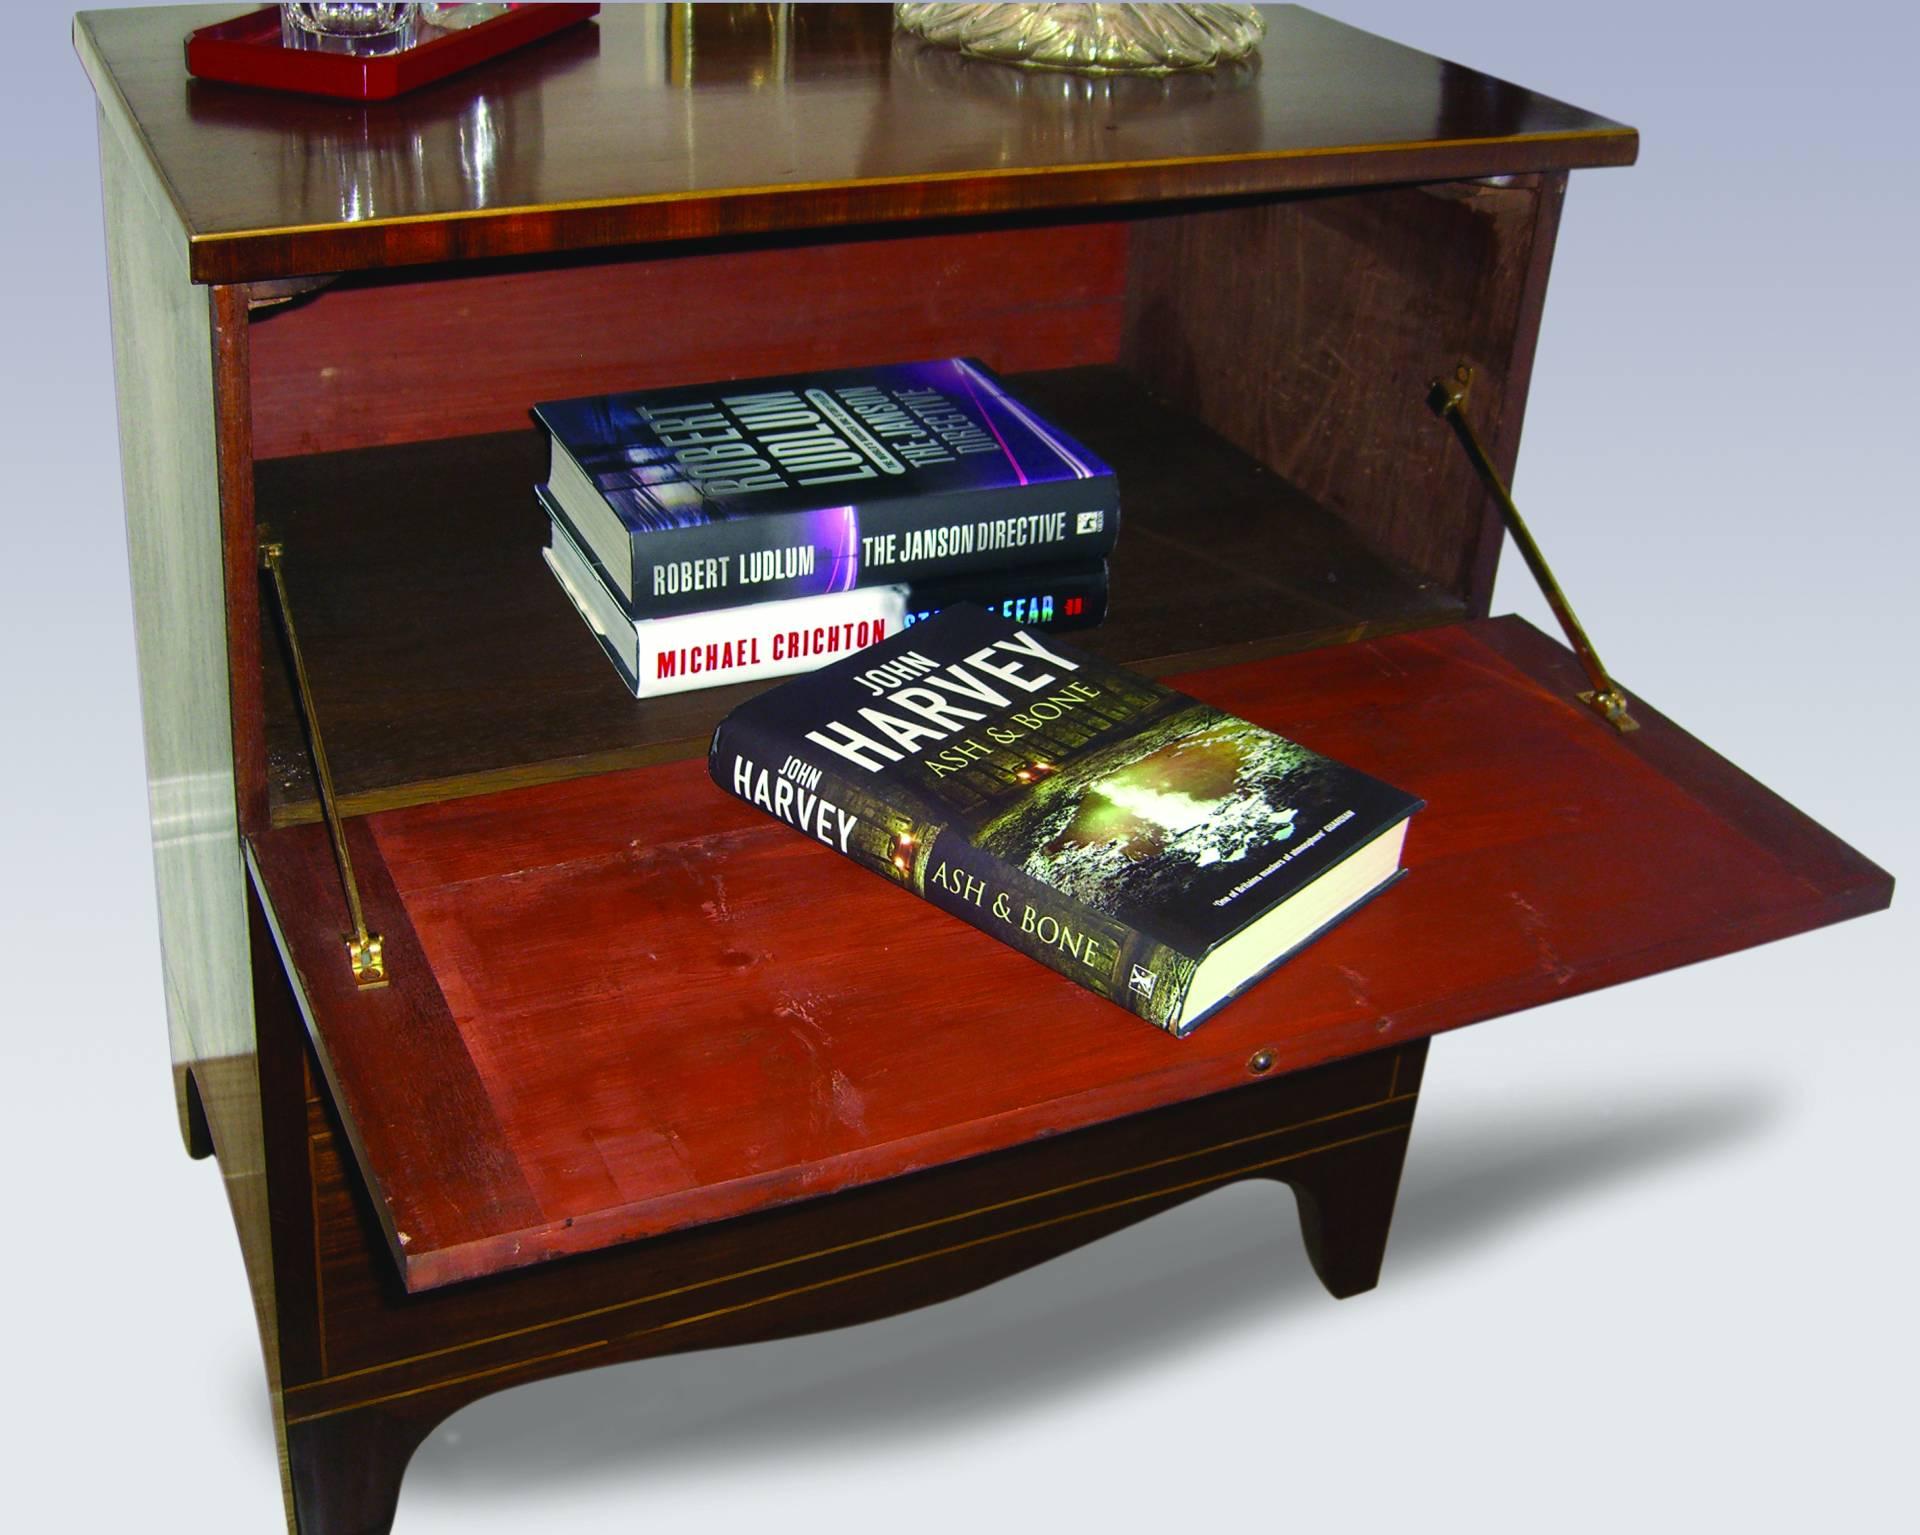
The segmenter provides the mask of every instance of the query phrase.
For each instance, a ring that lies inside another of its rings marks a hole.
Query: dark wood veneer
[[[1198,1195],[1242,1176],[1270,1175],[1314,1155],[1403,1132],[1414,1106],[1424,1041],[1288,1078],[1275,1078],[1171,1111],[1145,1114],[756,1216],[712,1224],[643,1244],[558,1261],[513,1275],[409,1295],[398,1280],[356,1171],[331,1124],[312,1137],[327,1370],[293,1386],[290,1414],[299,1417],[412,1389],[423,1382],[564,1356],[594,1336],[679,1333],[721,1311],[741,1317],[795,1291],[821,1292],[891,1271],[918,1288],[945,1265],[982,1272],[1007,1260],[982,1250],[1007,1241],[1042,1239],[1061,1251],[1139,1218],[1142,1204]],[[1369,1222],[1375,1273],[1386,1222]],[[1369,1242],[1355,1242],[1353,1256],[1367,1257]],[[1370,1276],[1335,1293],[1369,1288]]]
[[[1310,1259],[1334,1295],[1357,1294],[1376,1283],[1427,1051],[1422,1039],[1303,1072],[1260,1077],[1239,1089],[777,1210],[423,1294],[406,1293],[390,1256],[389,1239],[328,1101],[302,1094],[317,1072],[298,1004],[257,901],[253,912],[260,1055],[196,1065],[194,1079],[213,1088],[222,1159],[240,1149],[226,1132],[256,1121],[271,1127],[260,1167],[232,1190],[250,1265],[260,1283],[291,1484],[303,1532],[350,1535],[385,1529],[408,1457],[433,1425],[477,1397],[508,1386],[603,1363],[789,1335],[879,1317],[967,1292],[1241,1178],[1270,1178],[1293,1186]],[[264,1224],[266,1205],[290,1218]]]
[[[709,249],[677,244],[621,254],[623,259],[522,262],[470,274],[458,268],[345,280],[300,303],[263,313],[254,334],[254,422],[259,459],[524,429],[531,401],[793,371],[965,354],[984,358],[1005,373],[1113,362],[1119,356],[1126,273],[1126,226],[1069,222],[772,243]]]
[[[259,537],[254,504],[254,435],[251,411],[251,330],[246,289],[229,285],[209,289],[224,593],[228,642],[228,678],[239,819],[244,832],[265,827],[269,818],[264,674],[261,641]]]
[[[1310,1259],[1334,1295],[1355,1295],[1376,1283],[1427,1051],[1422,1039],[1309,1071],[1263,1078],[1236,1090],[778,1210],[425,1294],[405,1293],[375,1210],[325,1103],[300,1119],[305,1156],[269,1158],[274,1200],[311,1216],[299,1229],[275,1228],[272,1256],[279,1283],[277,1340],[288,1462],[303,1531],[350,1535],[385,1529],[407,1458],[435,1423],[487,1392],[568,1371],[639,1357],[774,1338],[871,1319],[965,1293],[1242,1178],[1269,1178],[1293,1186]],[[262,1060],[307,1060],[300,1011],[255,908]],[[295,1083],[254,1078],[250,1058],[225,1075],[287,1127],[284,1099]]]
[[[677,7],[609,6],[594,23],[377,109],[354,110],[179,79],[179,28],[221,18],[219,9],[85,13],[75,34],[98,89],[117,94],[142,137],[166,151],[167,181],[189,237],[195,279],[228,282],[792,229],[1536,172],[1632,162],[1638,138],[1631,128],[1292,7],[1275,8],[1259,67],[1169,82],[1122,81],[1104,89],[1099,123],[1046,91],[889,37],[891,19],[880,6],[840,17],[802,12],[784,62],[763,28],[675,41]]]
[[[1510,475],[1566,177],[1560,173],[1503,184],[1453,183],[1383,190],[1363,197],[1302,196],[1143,219],[1132,228],[1124,365],[1168,403],[1205,421],[1235,446],[1275,470],[1386,554],[1485,613],[1491,592],[1499,522],[1486,538],[1486,497],[1449,434],[1437,433],[1424,401],[1429,381],[1462,361],[1476,367],[1472,416],[1496,461]]]

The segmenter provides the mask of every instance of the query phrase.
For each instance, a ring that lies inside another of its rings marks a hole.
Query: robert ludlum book
[[[931,618],[955,601],[969,601],[1019,622],[1053,632],[1095,626],[1104,618],[1109,590],[1106,565],[1033,567],[936,582],[863,587],[852,591],[655,618],[632,619],[557,517],[543,556],[553,575],[634,697],[644,698],[807,672]]]
[[[629,690],[638,699],[796,674],[871,646],[908,627],[907,586],[897,584],[752,605],[638,620],[629,616],[557,520],[543,559]]]
[[[1018,398],[982,363],[958,358],[546,402],[534,408],[553,441],[547,495],[632,617],[643,618],[1045,563],[1098,563],[1115,543],[1119,516],[1117,483],[1110,467]]]
[[[1223,1003],[1394,880],[1415,797],[1262,728],[972,606],[957,606],[871,649],[775,688],[729,713],[710,744],[709,773],[722,788],[1175,1035],[1184,1035]]]

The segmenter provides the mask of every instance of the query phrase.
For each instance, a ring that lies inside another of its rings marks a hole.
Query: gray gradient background
[[[1206,1529],[1278,1524],[1523,1530],[1892,1528],[1911,1516],[1914,1322],[1912,902],[1902,910],[1452,1035],[1436,1043],[1381,1290],[1337,1305],[1317,1288],[1278,1186],[1234,1187],[993,1290],[914,1316],[820,1338],[625,1367],[509,1392],[462,1412],[416,1457],[399,1510],[402,1533],[558,1530]],[[1573,178],[1516,489],[1607,658],[1632,688],[1896,873],[1920,870],[1914,815],[1915,45],[1910,5],[1702,6],[1328,1],[1344,17],[1636,124],[1645,136],[1641,166]],[[268,1531],[279,1516],[275,1461],[246,1291],[217,1175],[179,1152],[168,1085],[117,472],[93,112],[58,5],[9,8],[0,149],[5,158],[4,411],[8,546],[0,564],[3,902],[7,1343],[0,1434],[11,1528]],[[1512,558],[1496,606],[1548,620]]]

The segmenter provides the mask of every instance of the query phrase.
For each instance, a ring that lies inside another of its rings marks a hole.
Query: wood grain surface
[[[1119,222],[1071,223],[930,234],[898,232],[861,240],[808,239],[715,250],[676,245],[631,260],[496,264],[477,272],[458,268],[345,279],[303,303],[264,313],[253,330],[253,418],[259,459],[522,429],[534,401],[816,369],[969,354],[1006,373],[1114,362],[1118,358],[1126,269],[1126,227]]]
[[[690,1347],[689,1328],[707,1313],[725,1312],[764,1335],[766,1323],[740,1302],[808,1293],[842,1319],[847,1301],[824,1293],[882,1269],[892,1277],[883,1309],[904,1310],[995,1278],[1032,1257],[1036,1239],[1059,1252],[1243,1175],[1304,1181],[1306,1158],[1405,1129],[1413,1118],[1426,1048],[1424,1039],[1178,1105],[835,1194],[479,1281],[408,1294],[333,1114],[316,1116],[310,1138],[317,1262],[311,1330],[323,1368],[289,1380],[291,1415],[303,1417],[470,1373],[565,1356],[584,1342],[648,1334],[648,1352]],[[1385,1212],[1375,1211],[1377,1231],[1352,1254],[1377,1266],[1388,1225]]]
[[[286,1322],[319,1373],[289,1379],[283,1394],[286,1452],[302,1535],[378,1535],[387,1528],[408,1456],[434,1424],[486,1393],[537,1379],[633,1359],[784,1337],[896,1314],[961,1295],[1240,1180],[1274,1180],[1292,1186],[1310,1261],[1336,1297],[1371,1288],[1379,1276],[1426,1053],[1424,1039],[1221,1094],[841,1193],[477,1282],[412,1294],[404,1291],[330,1115],[315,1121],[310,1144],[315,1270],[308,1295],[318,1304]]]
[[[1475,369],[1470,415],[1497,462],[1510,476],[1564,186],[1563,174],[1494,183],[1457,183],[1201,208],[1138,220],[1131,228],[1123,365],[1160,398],[1203,421],[1326,506],[1372,546],[1464,599],[1481,616],[1491,595],[1499,526],[1486,538],[1487,497],[1451,434],[1437,432],[1424,400],[1429,383],[1465,362]]]
[[[377,865],[369,917],[398,943],[395,971],[421,1024],[368,1023],[388,1002],[350,996],[328,895],[327,844],[317,828],[289,828],[253,839],[259,871],[288,943],[364,1175],[408,1241],[394,1254],[416,1290],[740,1215],[1217,1092],[1247,1082],[1259,1051],[1283,1074],[1732,950],[1886,905],[1891,879],[1635,699],[1643,730],[1618,737],[1571,698],[1579,673],[1565,651],[1515,618],[1456,625],[1180,678],[1191,692],[1421,794],[1402,882],[1180,1042],[1158,1033],[964,924],[936,912],[710,786],[694,761],[381,814],[366,821],[357,845]],[[420,1094],[415,1031],[482,1093]],[[454,1144],[473,1179],[449,1180],[439,1159]]]
[[[1097,83],[1063,94],[1052,80],[966,60],[893,33],[886,7],[795,7],[791,26],[776,34],[759,7],[608,6],[596,21],[397,101],[363,109],[184,79],[180,48],[187,32],[232,13],[214,6],[83,13],[75,40],[104,106],[145,146],[173,198],[198,281],[236,281],[746,233],[986,213],[1518,173],[1631,162],[1636,134],[1612,121],[1292,7],[1275,8],[1258,62],[1209,75]]]

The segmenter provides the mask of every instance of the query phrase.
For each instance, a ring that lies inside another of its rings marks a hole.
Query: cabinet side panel
[[[188,280],[185,239],[148,167],[131,156],[110,121],[100,123],[119,431],[167,1014],[176,1078],[197,1062],[251,1055],[252,1035],[243,875],[239,852],[228,692],[223,567],[214,440],[211,337],[207,292]]]
[[[1133,230],[1124,364],[1147,388],[1202,420],[1332,509],[1381,551],[1470,602],[1477,579],[1490,582],[1493,548],[1483,539],[1486,498],[1459,448],[1423,403],[1428,383],[1464,360],[1476,369],[1472,419],[1496,461],[1510,470],[1520,402],[1532,348],[1546,266],[1533,260],[1543,188],[1532,176],[1508,184],[1458,183],[1301,197],[1149,219]]]
[[[261,1338],[289,1529],[293,1519],[281,1400],[283,1299],[274,1266],[276,1222],[311,1221],[303,1183],[289,1196],[288,1134],[299,1140],[305,1119],[299,1054],[262,1061],[255,1032],[246,887],[237,824],[218,451],[213,302],[189,277],[184,233],[148,160],[134,151],[110,103],[99,119],[119,437],[167,1014],[175,1082],[186,1132],[189,1073],[236,1224]],[[291,1351],[295,1380],[314,1372],[304,1331]],[[267,1127],[278,1124],[278,1145],[270,1144]]]

